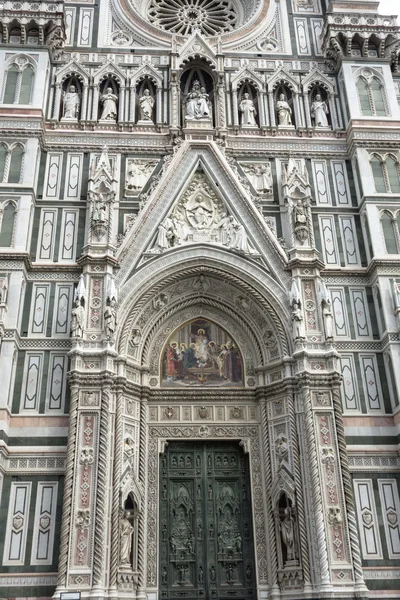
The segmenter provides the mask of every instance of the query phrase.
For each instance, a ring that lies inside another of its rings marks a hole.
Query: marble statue
[[[63,118],[66,119],[77,120],[79,115],[80,102],[80,98],[75,86],[71,85],[69,88],[68,92],[63,92],[64,104],[63,109],[64,113]]]
[[[294,520],[289,507],[285,508],[285,516],[283,520],[281,520],[280,525],[282,540],[286,548],[288,561],[295,560],[296,556],[295,541]]]
[[[294,208],[294,219],[295,225],[307,226],[307,217],[305,208],[303,205],[302,201],[299,199],[297,203]]]
[[[84,321],[85,315],[85,311],[80,299],[76,297],[75,301],[75,305],[71,312],[72,313],[71,320],[71,337],[83,338]]]
[[[248,93],[243,93],[243,99],[239,105],[239,110],[241,114],[241,126],[249,126],[258,127],[256,122],[255,117],[257,113],[253,100],[251,100]]]
[[[321,304],[324,324],[325,338],[328,339],[332,339],[334,336],[334,327],[332,310],[331,303],[329,299],[323,299]]]
[[[117,327],[117,312],[116,303],[113,297],[104,312],[104,328],[107,338],[112,339],[114,336],[115,331]]]
[[[175,237],[175,231],[174,224],[171,218],[167,217],[158,227],[158,232],[157,236],[156,245],[160,252],[173,246]]]
[[[293,332],[293,339],[301,338],[305,338],[304,320],[301,308],[299,301],[294,301],[292,305],[292,310]]]
[[[200,82],[195,81],[190,92],[186,95],[186,120],[210,119],[210,105],[209,96],[206,92],[205,88],[200,86]]]
[[[102,94],[100,98],[100,102],[102,105],[102,111],[101,115],[100,120],[117,121],[117,105],[118,97],[113,91],[112,87],[107,87],[106,93]]]
[[[147,121],[153,123],[153,119],[152,117],[153,113],[153,109],[155,102],[154,96],[151,96],[149,89],[145,89],[142,96],[139,98],[140,118],[141,121]]]
[[[289,105],[285,98],[285,94],[281,93],[276,104],[276,108],[278,117],[278,125],[283,126],[292,126],[292,110]]]
[[[133,532],[133,527],[128,518],[128,513],[125,512],[120,519],[120,565],[130,565],[130,559],[132,542]]]
[[[316,94],[314,102],[312,102],[310,110],[311,116],[314,120],[315,127],[320,128],[326,128],[330,126],[327,119],[327,115],[329,111],[328,107],[325,101],[323,101],[320,94]]]

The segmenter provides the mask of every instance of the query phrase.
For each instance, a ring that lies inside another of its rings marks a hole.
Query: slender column
[[[218,105],[217,110],[218,114],[216,114],[216,127],[226,128],[226,121],[225,98],[225,92],[224,75],[220,73],[219,78],[219,82],[217,87],[218,93]]]
[[[162,87],[157,87],[156,92],[156,123],[158,124],[162,124]]]
[[[121,86],[120,91],[119,97],[118,116],[118,121],[122,123],[125,119],[124,120],[125,110],[125,96],[126,90],[125,86]]]
[[[62,88],[60,83],[58,83],[57,85],[56,83],[56,88],[55,92],[53,108],[53,117],[52,115],[53,120],[59,120],[60,107],[61,97]]]
[[[21,89],[22,79],[22,71],[19,71],[16,83],[16,85],[14,97],[14,103],[18,103]]]
[[[147,427],[147,398],[142,397],[140,408],[140,443],[139,466],[139,480],[144,491],[143,505],[138,524],[138,595],[145,597],[144,589],[146,578],[146,551],[147,545],[146,541],[147,519],[147,500],[146,487],[147,475],[148,434]]]
[[[179,92],[178,85],[176,81],[176,74],[173,73],[174,77],[170,84],[171,111],[171,127],[179,127]]]
[[[129,122],[133,124],[135,123],[136,101],[135,85],[131,85],[130,89],[129,110]]]
[[[308,454],[308,463],[312,488],[312,497],[314,508],[314,515],[317,539],[316,541],[320,566],[321,584],[324,588],[330,584],[329,573],[329,566],[324,517],[318,461],[317,449],[316,445],[314,421],[311,398],[310,387],[303,387],[301,391],[304,405],[305,417],[305,424]]]
[[[66,466],[64,478],[64,488],[63,505],[60,538],[60,549],[58,569],[57,588],[67,588],[67,582],[68,552],[70,532],[72,504],[73,500],[74,471],[77,433],[78,400],[79,388],[77,383],[71,384],[71,396],[69,416],[69,422],[67,451]]]
[[[120,484],[122,468],[123,429],[123,404],[124,398],[122,392],[117,392],[116,405],[115,422],[114,445],[114,463],[113,480],[112,503],[111,534],[110,569],[110,588],[116,588],[117,584],[117,576],[119,560],[119,500]]]
[[[109,479],[108,475],[109,461],[109,421],[110,399],[110,390],[103,388],[101,394],[101,406],[99,436],[98,463],[95,518],[95,531],[93,563],[93,587],[99,595],[104,589],[106,566],[105,562],[106,554],[106,536],[108,519],[106,510],[107,508],[107,496],[109,489]]]
[[[269,552],[269,563],[268,565],[270,589],[274,598],[279,593],[279,589],[277,581],[277,575],[278,567],[275,528],[272,503],[270,493],[272,486],[272,474],[270,458],[270,445],[268,427],[268,421],[267,406],[266,399],[260,398],[262,422],[261,421],[263,451],[266,494],[267,531]]]
[[[88,90],[88,86],[84,84],[82,99],[81,116],[81,120],[86,120],[87,118],[87,106]]]
[[[269,112],[268,105],[268,97],[266,93],[267,92],[263,92],[261,97],[261,101],[263,105],[264,109],[265,121],[265,125],[268,127],[270,124]]]
[[[311,113],[310,107],[309,96],[307,92],[306,92],[304,96],[305,111],[306,125],[308,128],[312,128]]]
[[[11,165],[12,153],[11,151],[8,151],[6,155],[4,168],[3,175],[3,181],[6,182],[8,181],[10,166]]]
[[[292,447],[292,452],[294,467],[294,477],[295,481],[298,521],[300,539],[300,543],[304,581],[305,587],[310,588],[311,584],[311,576],[309,556],[309,550],[306,523],[306,517],[304,503],[303,490],[299,451],[297,433],[295,407],[292,394],[287,397],[288,404],[289,422],[293,444]]]
[[[302,127],[303,124],[302,121],[300,108],[299,95],[296,91],[294,97],[294,106],[295,122],[296,128]]]
[[[269,106],[270,112],[271,126],[274,127],[276,126],[276,118],[274,100],[272,91],[269,91],[268,94]]]
[[[258,107],[259,111],[260,127],[265,127],[266,123],[265,114],[265,108],[263,100],[264,93],[260,90],[259,96]]]
[[[92,110],[92,114],[91,117],[92,121],[96,121],[98,120],[98,116],[99,96],[99,90],[98,86],[95,86],[93,90]]]
[[[337,114],[335,98],[330,95],[328,101],[330,113],[331,113],[332,127],[334,130],[339,128],[338,116]]]
[[[237,127],[239,126],[239,121],[238,102],[238,98],[237,89],[233,89],[232,91],[233,111],[233,125]]]
[[[340,391],[339,387],[333,387],[332,392],[335,421],[341,468],[341,473],[346,504],[351,549],[355,578],[356,587],[365,590],[366,588],[364,581],[363,574],[360,549],[353,492],[347,454],[347,448],[343,423]]]

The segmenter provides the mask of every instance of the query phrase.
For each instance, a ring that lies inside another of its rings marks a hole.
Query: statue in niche
[[[279,465],[282,461],[282,460],[286,459],[288,454],[288,442],[286,437],[284,433],[279,433],[276,438],[275,441],[275,450],[278,457],[278,459]]]
[[[101,115],[100,120],[117,121],[117,105],[118,97],[113,91],[112,87],[108,87],[105,93],[102,94],[100,98],[100,102],[102,106],[102,111]]]
[[[80,98],[75,85],[70,85],[68,92],[63,92],[64,104],[63,108],[64,112],[63,119],[77,120],[79,115],[80,102]]]
[[[317,128],[329,128],[329,124],[327,118],[327,114],[329,114],[329,110],[326,102],[322,98],[320,94],[317,94],[314,101],[312,102],[310,110],[311,116],[314,120],[314,126]]]
[[[287,556],[287,560],[291,561],[296,559],[295,534],[295,525],[293,516],[292,511],[290,507],[286,507],[284,512],[285,516],[280,522],[280,526],[282,541],[286,548]]]
[[[131,550],[132,544],[133,530],[133,526],[128,518],[129,514],[125,511],[120,519],[120,565],[127,565],[131,566],[130,561]]]
[[[300,301],[293,301],[292,308],[293,335],[293,339],[305,338],[305,334],[304,319],[300,305]]]
[[[190,92],[186,95],[186,120],[191,120],[210,119],[210,113],[211,103],[204,87],[201,87],[199,82],[195,81]]]
[[[155,102],[154,96],[151,96],[149,89],[146,88],[143,92],[143,95],[139,98],[140,120],[149,122],[153,123],[153,119],[152,117],[153,113],[153,109]]]
[[[255,117],[257,113],[253,100],[250,99],[249,93],[243,93],[243,99],[239,105],[239,110],[241,113],[241,126],[245,126],[258,127],[256,122]]]
[[[307,199],[298,199],[297,203],[293,206],[294,232],[295,236],[299,241],[302,245],[308,238],[309,234],[309,230],[307,212]]]
[[[268,162],[263,164],[243,165],[243,169],[252,185],[257,192],[261,194],[267,193],[268,194],[272,192],[273,181],[271,168],[271,164],[272,163]]]
[[[117,317],[116,302],[113,297],[109,302],[109,303],[105,310],[104,315],[104,323],[105,333],[108,339],[113,339],[115,333],[117,322]]]
[[[325,338],[328,340],[334,337],[333,319],[332,308],[331,303],[329,298],[324,298],[321,303],[324,324]]]
[[[72,310],[71,325],[71,337],[82,338],[83,336],[85,312],[84,308],[80,299],[76,297],[75,302],[75,306]]]
[[[103,196],[100,192],[98,202],[95,202],[93,210],[93,220],[94,222],[105,223],[107,222],[107,207],[103,199]]]
[[[276,104],[276,107],[278,119],[278,125],[283,126],[292,126],[292,110],[289,105],[285,98],[285,94],[281,93]]]

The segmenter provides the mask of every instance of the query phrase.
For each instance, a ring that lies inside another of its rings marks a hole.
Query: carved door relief
[[[160,582],[161,598],[171,600],[217,599],[232,598],[244,600],[255,597],[255,568],[252,529],[251,497],[248,456],[244,454],[238,443],[230,442],[171,442],[161,458],[160,479]]]

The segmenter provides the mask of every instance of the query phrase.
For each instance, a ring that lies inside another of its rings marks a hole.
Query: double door
[[[161,457],[160,474],[160,595],[163,600],[232,599],[255,599],[255,575],[251,509],[251,499],[248,457],[236,442],[171,442],[167,447],[165,454]]]

